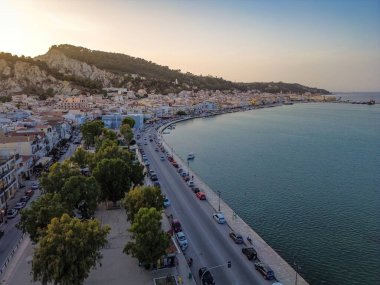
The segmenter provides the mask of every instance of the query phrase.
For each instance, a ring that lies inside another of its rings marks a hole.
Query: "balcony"
[[[0,193],[5,192],[16,183],[16,178],[14,177],[11,182],[10,181],[7,185],[3,186],[0,187]]]
[[[0,179],[4,178],[5,177],[13,171],[14,171],[15,168],[10,168],[12,169],[8,169],[8,170],[1,173],[0,174]]]

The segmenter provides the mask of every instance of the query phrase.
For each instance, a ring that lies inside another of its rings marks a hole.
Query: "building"
[[[0,151],[0,223],[2,223],[6,220],[4,218],[6,214],[7,207],[8,207],[7,203],[10,198],[14,196],[18,188],[18,185],[16,171],[16,161],[20,158],[18,154],[12,154],[11,152],[3,150],[4,151]]]
[[[144,125],[144,115],[142,114],[130,114],[126,115],[114,114],[110,114],[108,115],[103,115],[102,118],[103,123],[104,121],[104,125],[106,128],[115,129],[119,129],[121,125],[122,121],[125,117],[130,117],[134,119],[135,123],[133,129],[142,129]]]
[[[65,110],[77,110],[88,109],[89,105],[86,96],[80,95],[81,96],[69,97],[64,99],[61,103],[61,107]]]

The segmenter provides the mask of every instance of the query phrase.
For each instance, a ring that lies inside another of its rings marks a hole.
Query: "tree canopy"
[[[131,170],[127,163],[118,157],[117,159],[104,159],[99,162],[93,171],[93,175],[101,187],[101,200],[104,201],[111,200],[114,204],[123,197],[124,197],[124,193],[130,189],[130,176]]]
[[[102,228],[97,220],[91,220],[83,222],[76,218],[71,218],[68,214],[64,214],[58,218],[53,218],[47,228],[46,235],[41,238],[34,252],[32,264],[33,281],[39,281],[43,284],[51,283],[63,285],[81,285],[88,276],[90,271],[102,257],[100,249],[105,246],[107,242],[106,237],[110,230],[107,226]]]
[[[136,258],[142,263],[148,265],[156,263],[159,258],[164,255],[169,245],[169,235],[161,230],[161,212],[154,208],[141,208],[136,215],[131,227],[128,231],[132,233],[132,241],[128,242],[124,248],[124,252],[131,255]]]
[[[163,210],[163,206],[164,198],[159,188],[155,187],[147,186],[142,186],[140,187],[136,187],[128,192],[125,196],[123,203],[126,210],[128,220],[133,221],[140,208],[151,208],[151,207],[155,208],[159,211]]]
[[[104,124],[102,121],[98,120],[94,120],[94,121],[87,122],[82,125],[80,129],[84,139],[86,146],[91,146],[95,145],[95,138],[99,137],[102,133],[103,132]]]
[[[135,124],[135,120],[131,117],[127,116],[128,117],[123,118],[122,123],[122,125],[129,125],[130,128],[133,128]]]
[[[31,203],[31,207],[23,209],[20,213],[20,221],[18,226],[24,233],[27,232],[34,243],[37,243],[44,234],[48,225],[53,218],[62,216],[62,214],[66,213],[72,215],[72,209],[66,207],[62,204],[60,195],[56,193],[47,193]]]
[[[80,168],[84,168],[89,164],[91,155],[90,154],[90,153],[85,150],[81,147],[78,147],[75,152],[69,160],[77,164]]]

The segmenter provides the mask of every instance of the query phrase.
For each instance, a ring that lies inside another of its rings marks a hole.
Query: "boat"
[[[374,105],[375,104],[375,100],[370,100],[370,101],[366,103],[369,105]]]
[[[195,154],[192,152],[188,154],[187,159],[190,160],[195,158]]]
[[[168,131],[163,131],[163,134],[170,134],[170,132]]]

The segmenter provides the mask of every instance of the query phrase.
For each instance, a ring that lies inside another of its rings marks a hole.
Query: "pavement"
[[[189,285],[194,285],[196,284],[193,278],[189,279],[188,276],[190,270],[182,253],[177,254],[178,261],[178,265],[172,268],[152,271],[146,270],[138,265],[138,261],[130,256],[123,253],[123,248],[129,239],[129,235],[127,231],[130,225],[126,218],[125,210],[121,208],[117,209],[107,210],[105,206],[101,205],[96,213],[96,218],[100,221],[102,225],[109,225],[111,229],[108,239],[108,244],[105,248],[101,250],[103,257],[100,261],[102,265],[95,268],[90,272],[89,277],[85,280],[84,284],[92,285],[105,284],[109,285],[130,284],[152,285],[154,278],[163,278],[169,275],[173,275],[177,281],[182,278],[182,284]],[[22,242],[12,261],[7,270],[1,279],[4,285],[34,284],[36,285],[41,283],[31,281],[31,264],[34,247],[27,236]],[[169,228],[169,223],[165,215],[163,222],[165,229]]]

